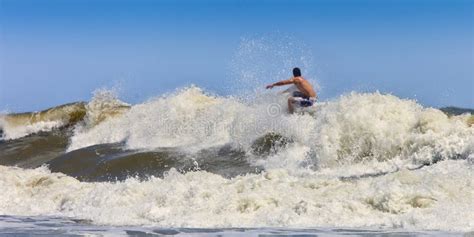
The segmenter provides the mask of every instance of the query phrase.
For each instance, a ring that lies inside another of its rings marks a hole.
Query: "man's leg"
[[[294,112],[293,104],[295,101],[293,97],[289,97],[288,100],[288,109],[290,114],[293,114]]]

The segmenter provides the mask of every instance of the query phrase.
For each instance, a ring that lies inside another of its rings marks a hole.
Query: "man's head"
[[[300,77],[301,75],[301,71],[298,67],[294,67],[296,68],[293,68],[293,76],[296,77]]]

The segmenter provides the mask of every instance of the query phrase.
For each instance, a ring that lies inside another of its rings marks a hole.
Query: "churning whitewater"
[[[89,103],[80,102],[33,113],[1,115],[0,120],[2,135],[0,158],[0,215],[47,215],[85,219],[102,225],[147,225],[167,227],[331,227],[464,231],[474,230],[474,198],[473,175],[474,161],[474,131],[472,115],[448,115],[437,109],[425,108],[414,101],[378,93],[350,93],[330,101],[317,103],[312,110],[288,116],[285,95],[261,94],[249,101],[233,97],[223,97],[211,95],[196,87],[190,87],[134,105],[125,104],[109,91],[99,91]]]

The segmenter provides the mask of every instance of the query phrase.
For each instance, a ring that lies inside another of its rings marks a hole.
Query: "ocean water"
[[[138,236],[148,237],[153,236],[194,236],[237,237],[286,236],[304,237],[315,236],[353,236],[368,237],[372,236],[387,237],[436,236],[473,236],[473,232],[468,233],[435,231],[417,231],[395,230],[362,229],[328,228],[221,228],[161,228],[142,226],[100,226],[92,225],[82,220],[50,217],[0,216],[0,223],[2,227],[0,230],[0,236]]]
[[[23,236],[36,235],[150,236],[157,235],[197,236],[324,236],[328,235],[371,236],[471,235],[474,228],[474,131],[472,114],[449,115],[435,108],[427,108],[413,101],[386,94],[353,92],[332,100],[318,103],[314,108],[292,115],[286,114],[286,95],[266,93],[255,96],[251,101],[232,97],[213,96],[196,87],[190,87],[134,105],[122,102],[112,92],[100,91],[88,102],[73,103],[38,112],[1,115],[0,168],[0,235]]]

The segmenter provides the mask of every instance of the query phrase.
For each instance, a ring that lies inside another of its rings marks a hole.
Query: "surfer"
[[[288,110],[291,115],[294,111],[294,104],[298,105],[302,107],[307,107],[311,106],[316,102],[317,96],[314,90],[312,85],[305,79],[301,75],[301,70],[297,67],[293,69],[293,77],[287,80],[280,81],[266,86],[267,89],[271,89],[275,86],[280,86],[294,84],[298,90],[294,91],[288,99]]]

